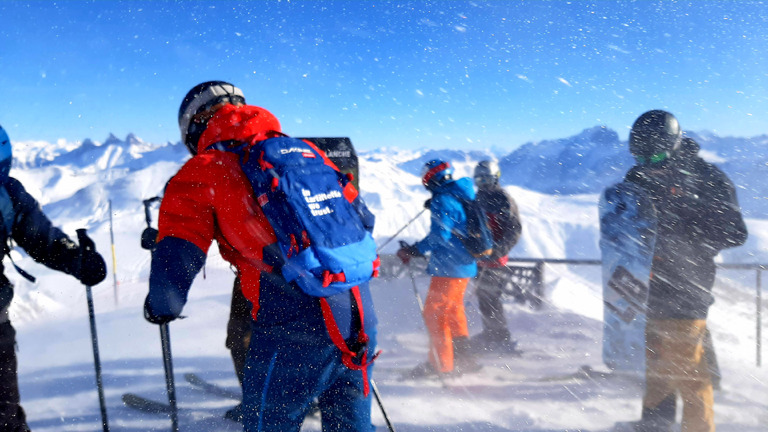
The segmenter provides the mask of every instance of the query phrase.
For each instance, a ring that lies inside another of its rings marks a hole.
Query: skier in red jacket
[[[319,400],[324,430],[339,431],[373,431],[369,416],[371,405],[366,371],[348,369],[328,332],[317,297],[312,297],[285,280],[279,270],[282,258],[276,250],[275,232],[255,199],[251,185],[242,170],[238,155],[211,146],[215,144],[262,140],[281,135],[280,122],[268,111],[260,107],[236,104],[240,99],[231,95],[232,84],[221,82],[208,82],[192,88],[180,111],[180,126],[183,140],[193,156],[168,183],[160,209],[157,244],[153,252],[149,292],[145,304],[145,316],[150,322],[161,324],[177,318],[186,302],[188,291],[195,276],[202,269],[209,246],[215,239],[223,258],[235,266],[245,298],[252,304],[251,340],[243,381],[243,422],[245,431],[298,431],[314,399]],[[375,346],[376,319],[367,282],[358,287],[365,312],[363,325],[370,340],[363,349],[372,359]],[[352,310],[350,295],[337,295],[326,298],[334,310]],[[340,332],[347,339],[354,331],[349,320],[338,319]],[[374,228],[372,219],[365,227]]]

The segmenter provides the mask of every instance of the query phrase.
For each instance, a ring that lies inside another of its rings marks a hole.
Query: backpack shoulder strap
[[[13,260],[10,254],[11,248],[10,243],[12,239],[12,230],[15,217],[15,211],[9,194],[5,186],[6,185],[0,185],[0,236],[2,236],[2,256],[7,255],[11,261],[13,266],[21,276],[33,283],[35,282],[36,278],[18,266]]]
[[[0,185],[0,217],[2,224],[2,234],[9,238],[11,235],[15,213],[12,202],[5,185]]]

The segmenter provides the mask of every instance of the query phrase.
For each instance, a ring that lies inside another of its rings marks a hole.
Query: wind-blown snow
[[[633,380],[561,381],[544,379],[574,371],[583,364],[601,369],[601,324],[600,270],[593,266],[547,265],[545,279],[547,300],[540,311],[507,301],[506,310],[512,332],[525,352],[522,357],[483,357],[484,371],[448,383],[398,381],[398,373],[426,359],[427,339],[407,273],[397,279],[372,282],[380,324],[380,346],[384,351],[373,374],[397,431],[521,431],[608,430],[614,422],[638,419],[642,390]],[[162,401],[165,395],[158,329],[142,319],[142,303],[147,291],[149,254],[138,246],[145,223],[142,200],[162,193],[165,183],[188,157],[183,144],[147,144],[131,134],[124,141],[111,136],[104,142],[15,142],[12,174],[37,198],[51,219],[73,237],[76,228],[87,227],[108,262],[109,278],[94,288],[100,349],[111,429],[126,431],[169,430],[168,418],[139,413],[123,406],[119,396],[130,391]],[[478,159],[498,157],[503,173],[502,182],[519,205],[524,226],[522,239],[511,255],[518,258],[599,259],[596,195],[606,186],[620,179],[632,162],[625,145],[612,130],[597,126],[570,138],[526,144],[514,151],[406,150],[391,148],[360,152],[361,187],[365,200],[377,217],[375,236],[380,246],[421,210],[428,196],[418,178],[423,162],[438,156],[455,162],[458,175],[469,175]],[[6,273],[17,286],[11,318],[18,331],[19,365],[22,401],[34,431],[101,430],[84,288],[76,280],[34,263],[19,249],[12,254],[19,265],[39,278],[34,285],[19,276],[6,259]],[[224,342],[233,274],[213,247],[204,272],[195,280],[183,319],[170,324],[183,431],[236,431],[239,426],[220,417],[235,402],[199,392],[182,380],[183,372],[194,372],[234,390],[238,387]],[[717,301],[711,312],[710,323],[723,372],[723,389],[716,394],[716,418],[719,431],[753,432],[768,430],[768,370],[755,366],[755,271],[721,270],[715,290]],[[768,165],[763,153],[768,137],[738,138],[698,134],[704,157],[719,164],[735,182],[751,233],[748,244],[721,255],[722,262],[768,263]],[[381,251],[394,253],[399,239],[411,241],[425,236],[430,218],[424,213]],[[479,315],[473,295],[466,297],[471,334],[480,331]],[[117,283],[114,287],[109,227],[109,201],[112,205]],[[429,279],[420,273],[415,280],[423,298]],[[387,430],[374,404],[374,423]],[[319,421],[309,420],[304,429],[319,430]]]

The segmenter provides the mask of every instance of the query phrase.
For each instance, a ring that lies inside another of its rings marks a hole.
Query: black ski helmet
[[[197,114],[205,111],[218,104],[224,102],[245,104],[245,98],[242,90],[230,83],[223,81],[208,81],[199,84],[192,88],[185,96],[180,106],[178,116],[178,120],[182,141],[193,155],[197,154],[197,144],[200,137],[204,131],[207,125],[206,123],[197,123],[192,121],[193,116]]]
[[[667,111],[659,110],[651,110],[641,115],[634,123],[631,130],[629,140],[629,151],[639,161],[643,163],[657,159],[663,160],[673,155],[680,149],[682,141],[682,133],[677,118]]]

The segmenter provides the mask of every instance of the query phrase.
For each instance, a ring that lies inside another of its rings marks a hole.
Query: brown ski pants
[[[679,394],[683,402],[682,432],[715,432],[713,390],[709,368],[704,353],[704,339],[707,331],[706,320],[667,319],[649,319],[646,328],[646,388],[643,400],[643,417],[654,416],[654,411],[661,410],[666,401],[673,400]],[[674,407],[671,412],[672,418],[662,419],[674,423]]]

